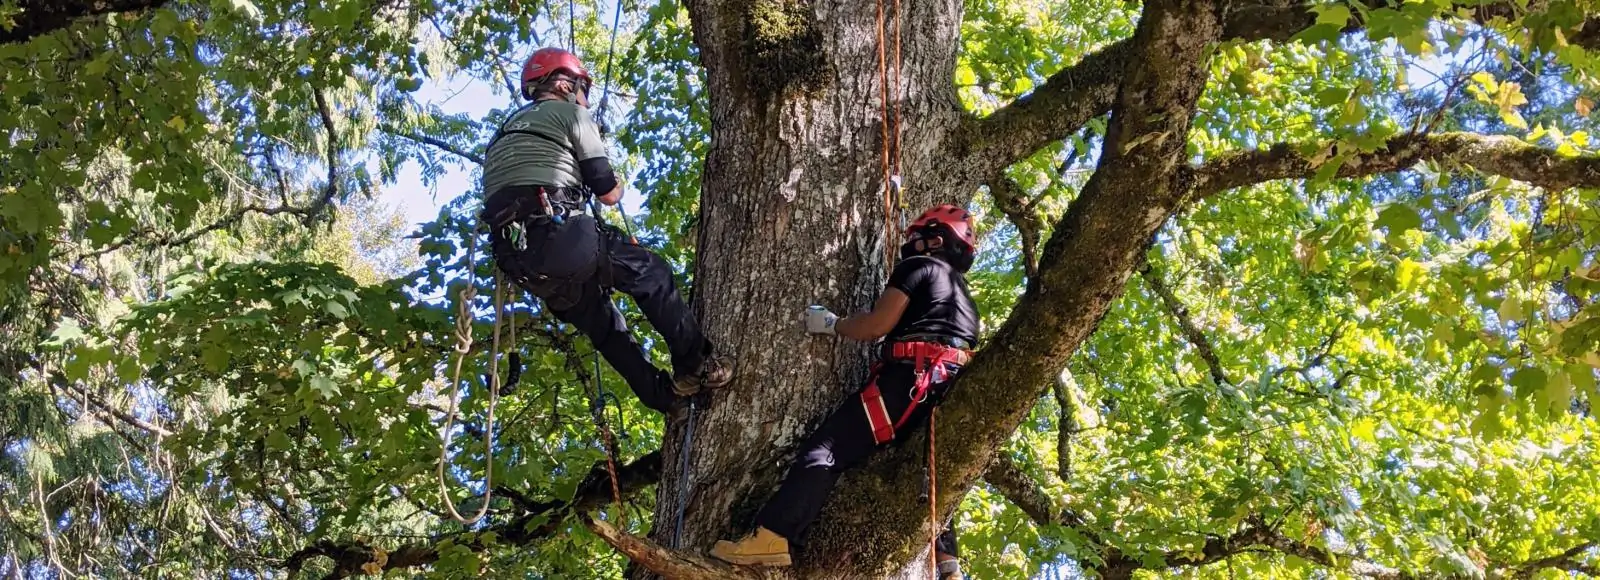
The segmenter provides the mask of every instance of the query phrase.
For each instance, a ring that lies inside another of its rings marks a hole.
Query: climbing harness
[[[860,397],[876,443],[880,445],[893,441],[895,431],[907,421],[919,405],[928,401],[932,384],[946,380],[945,364],[965,365],[971,355],[969,351],[932,342],[909,341],[891,343],[888,349],[888,359],[898,361],[913,361],[915,381],[909,392],[910,402],[897,420],[892,421],[884,403],[878,381],[883,362],[874,364],[867,387],[862,390]]]
[[[470,517],[461,516],[446,487],[445,474],[451,437],[460,399],[461,384],[460,379],[463,362],[473,347],[471,305],[476,297],[475,285],[477,232],[475,228],[469,235],[467,261],[468,267],[465,287],[458,295],[458,314],[455,327],[457,341],[456,356],[452,378],[452,392],[444,429],[441,433],[441,447],[436,473],[439,494],[452,518],[461,524],[470,525],[482,519],[489,509],[493,486],[493,465],[494,417],[501,387],[497,366],[499,357],[501,330],[500,316],[504,308],[504,293],[501,274],[496,274],[494,305],[495,320],[493,325],[490,361],[491,376],[487,416],[483,436],[484,440],[485,476],[483,501],[476,513]],[[516,328],[513,313],[510,340],[514,345]]]

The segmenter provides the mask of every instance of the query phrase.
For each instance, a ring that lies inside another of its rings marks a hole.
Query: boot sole
[[[753,566],[787,567],[792,565],[790,554],[750,555],[725,555],[714,552],[711,554],[720,560],[736,565]]]

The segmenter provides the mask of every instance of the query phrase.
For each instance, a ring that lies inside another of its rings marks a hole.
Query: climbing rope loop
[[[449,459],[449,450],[460,401],[462,368],[473,347],[471,306],[476,298],[475,278],[477,262],[477,231],[469,232],[465,287],[458,293],[457,316],[455,327],[456,342],[455,357],[451,379],[451,396],[441,436],[440,454],[436,467],[436,478],[440,497],[452,519],[465,525],[470,525],[482,519],[487,512],[492,498],[493,480],[493,453],[495,412],[501,387],[499,374],[496,370],[499,358],[501,331],[500,317],[504,307],[505,296],[501,275],[496,274],[494,301],[494,319],[491,343],[489,399],[485,427],[483,432],[485,471],[483,501],[473,516],[463,516],[451,498],[447,485],[445,472]]]

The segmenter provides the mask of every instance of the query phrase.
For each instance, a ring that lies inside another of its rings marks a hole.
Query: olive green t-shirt
[[[597,126],[586,108],[561,100],[545,100],[528,105],[516,112],[501,128],[502,135],[488,147],[483,168],[483,193],[489,195],[504,187],[518,185],[543,185],[573,187],[582,185],[579,161],[606,156],[606,151]]]

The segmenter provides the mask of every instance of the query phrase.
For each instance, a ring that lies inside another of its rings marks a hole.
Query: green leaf
[[[1522,301],[1516,298],[1507,296],[1501,303],[1498,309],[1498,315],[1502,324],[1510,324],[1519,323],[1524,320],[1525,312],[1523,308]]]
[[[1351,16],[1351,11],[1348,6],[1341,4],[1323,4],[1313,6],[1312,9],[1317,15],[1316,24],[1321,25],[1329,25],[1342,28],[1347,24]]]
[[[1591,404],[1600,404],[1600,389],[1597,389],[1597,383],[1593,369],[1584,364],[1568,364],[1565,370],[1565,374],[1575,393],[1581,393],[1590,399]]]
[[[1492,439],[1496,438],[1504,432],[1504,427],[1501,421],[1501,417],[1504,401],[1499,397],[1478,397],[1477,413],[1471,424],[1473,431],[1486,438]]]
[[[1441,229],[1451,236],[1458,239],[1465,238],[1465,232],[1458,218],[1453,212],[1445,211],[1440,211],[1435,214],[1435,219]]]
[[[82,381],[88,378],[89,371],[92,365],[87,358],[80,354],[67,360],[63,366],[63,374],[68,381]]]
[[[1343,104],[1349,100],[1351,95],[1351,89],[1343,87],[1331,87],[1319,91],[1317,95],[1317,100],[1318,104],[1324,107],[1330,107]]]
[[[310,387],[325,399],[331,400],[339,395],[340,389],[337,383],[332,379],[323,375],[316,375],[310,379]]]
[[[1388,230],[1388,235],[1391,243],[1406,231],[1421,228],[1422,218],[1415,208],[1403,203],[1395,203],[1389,205],[1383,210],[1379,214],[1375,225]]]
[[[1552,374],[1544,389],[1540,393],[1540,401],[1546,414],[1551,416],[1555,416],[1565,412],[1570,409],[1574,394],[1574,385],[1567,373],[1563,371]]]
[[[1369,111],[1366,105],[1360,99],[1354,98],[1345,101],[1340,115],[1335,121],[1337,125],[1348,127],[1357,125],[1366,119]]]
[[[1318,166],[1312,180],[1318,183],[1325,183],[1337,176],[1339,169],[1346,163],[1350,156],[1344,153],[1340,153],[1328,159]]]
[[[1526,398],[1545,389],[1549,382],[1549,378],[1545,370],[1535,367],[1522,367],[1511,375],[1510,382],[1516,389],[1517,397]]]
[[[84,337],[84,333],[75,319],[66,318],[62,320],[51,334],[49,339],[42,344],[42,346],[51,347],[58,347],[64,345],[69,342],[80,340]]]
[[[232,354],[226,346],[213,342],[206,342],[202,348],[201,353],[201,358],[205,369],[213,373],[221,373],[227,370],[232,358]]]
[[[1363,417],[1355,422],[1351,427],[1351,433],[1355,438],[1368,443],[1376,443],[1376,437],[1377,421],[1369,417]]]
[[[292,446],[292,442],[285,432],[280,429],[275,429],[270,432],[266,438],[266,443],[270,448],[278,450],[289,450]]]
[[[116,372],[119,381],[131,384],[138,380],[143,374],[144,369],[137,358],[133,356],[122,356],[117,359],[116,366]]]
[[[312,363],[304,359],[299,359],[292,364],[292,368],[299,373],[300,376],[305,377],[313,376],[316,366]]]
[[[340,302],[336,299],[325,302],[325,308],[327,312],[339,319],[344,319],[349,316],[349,312],[345,305]]]

